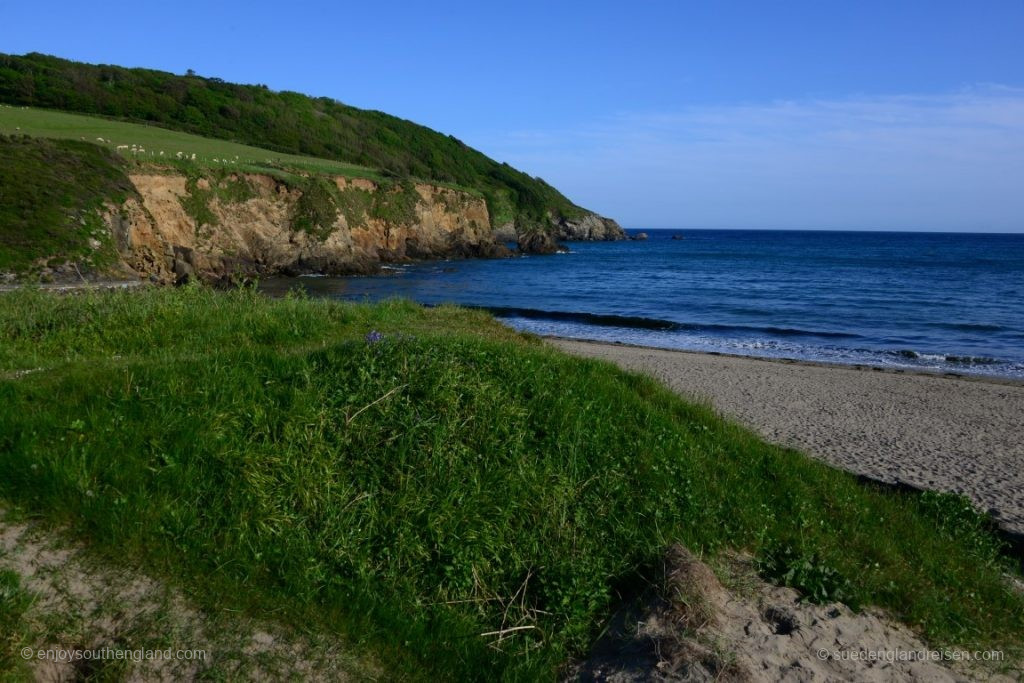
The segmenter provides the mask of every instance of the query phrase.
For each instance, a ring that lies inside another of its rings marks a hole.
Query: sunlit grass
[[[51,110],[3,105],[0,109],[0,134],[18,134],[61,139],[83,140],[106,147],[133,161],[170,162],[182,159],[202,168],[236,168],[243,171],[258,171],[280,168],[378,180],[382,177],[377,170],[331,160],[281,153],[219,139],[208,138],[158,127]]]
[[[898,495],[879,491],[793,451],[777,448],[706,409],[683,401],[653,381],[603,363],[571,357],[502,327],[483,313],[448,307],[425,309],[406,302],[365,305],[291,298],[272,301],[250,290],[223,293],[192,288],[60,296],[24,290],[0,298],[0,497],[69,527],[113,558],[130,557],[187,586],[202,604],[266,614],[309,628],[339,633],[383,662],[392,675],[430,679],[550,679],[598,633],[615,601],[615,588],[644,575],[674,541],[711,556],[729,549],[752,553],[767,576],[788,581],[810,597],[883,607],[921,631],[931,643],[1018,653],[1024,626],[1024,598],[1004,580],[1011,569],[978,515],[954,497]],[[510,626],[524,627],[498,646],[484,634]]]

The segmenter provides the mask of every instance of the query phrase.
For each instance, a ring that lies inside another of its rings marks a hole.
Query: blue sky
[[[384,110],[454,135],[494,157],[548,180],[576,201],[637,229],[671,227],[1024,231],[1024,0],[889,2],[443,2],[425,3],[331,2],[18,3],[0,0],[0,52],[44,52],[82,61],[153,67],[179,73],[191,68],[204,75],[333,97],[356,106]]]

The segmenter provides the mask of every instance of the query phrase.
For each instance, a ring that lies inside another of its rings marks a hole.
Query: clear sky
[[[616,218],[629,228],[690,227],[1024,231],[1024,0],[933,1],[869,0],[650,2],[378,2],[61,2],[0,0],[0,51],[19,54],[33,50],[87,62],[151,67],[181,73],[190,68],[203,75],[332,97],[356,106],[382,110],[454,135],[490,155],[549,181],[578,203]]]

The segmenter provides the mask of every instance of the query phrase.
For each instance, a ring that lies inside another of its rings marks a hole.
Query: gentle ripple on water
[[[355,278],[300,278],[301,284],[313,294],[349,299],[374,299],[401,296],[428,304],[451,303],[495,309],[511,325],[541,334],[615,341],[660,347],[832,362],[904,367],[1024,378],[1024,252],[1024,235],[984,235],[921,233],[754,231],[686,231],[684,240],[671,240],[672,231],[650,231],[646,242],[575,243],[569,256],[408,264],[390,268],[387,275]],[[283,279],[264,282],[266,291],[283,292],[297,283]],[[628,318],[618,324],[607,315]]]

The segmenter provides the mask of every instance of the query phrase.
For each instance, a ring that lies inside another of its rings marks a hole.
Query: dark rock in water
[[[504,244],[496,242],[482,242],[477,245],[472,256],[483,258],[509,258],[515,255],[513,251]]]
[[[648,234],[644,232],[639,232],[630,239],[637,241],[644,241],[648,239]]]
[[[553,237],[547,233],[538,231],[530,234],[521,236],[518,242],[519,249],[522,253],[535,254],[551,254],[569,251],[566,247],[557,243]]]
[[[674,234],[671,239],[674,240],[683,240],[685,239],[684,235],[678,234]]]

